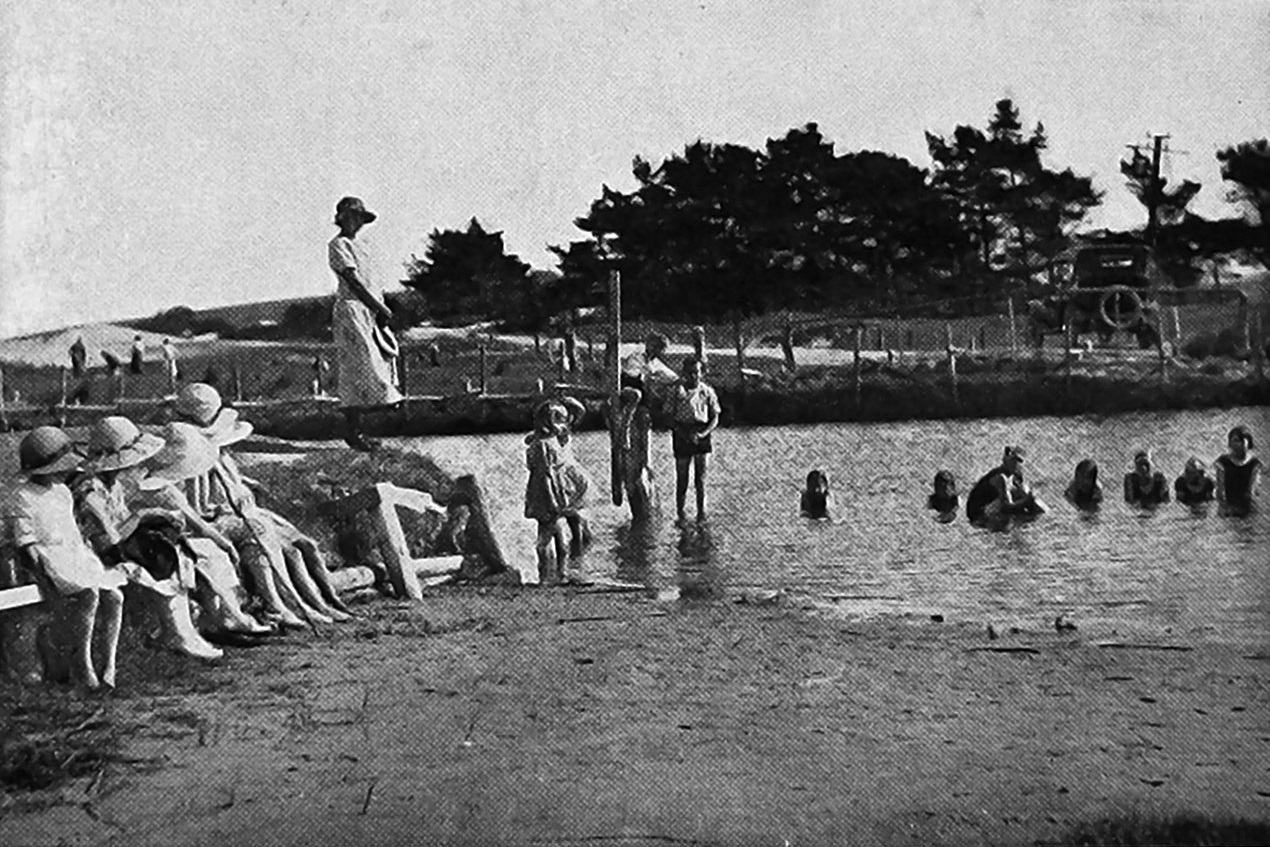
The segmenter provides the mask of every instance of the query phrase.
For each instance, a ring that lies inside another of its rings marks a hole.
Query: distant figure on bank
[[[135,375],[141,375],[144,371],[144,365],[145,347],[141,335],[136,335],[131,348],[130,369],[131,373]]]
[[[366,210],[361,200],[355,197],[344,197],[336,205],[335,223],[340,231],[328,244],[328,263],[339,281],[332,316],[337,358],[339,393],[347,425],[346,442],[355,450],[372,451],[378,443],[367,438],[362,429],[363,412],[371,410],[396,407],[403,399],[395,383],[395,359],[399,352],[387,326],[393,314],[384,301],[365,244],[356,240],[357,233],[366,224],[376,220],[376,215]]]
[[[1024,452],[1021,447],[1008,446],[1004,449],[1002,463],[979,479],[968,495],[966,503],[966,515],[971,522],[978,524],[992,522],[1013,517],[1030,517],[1045,513],[1048,509],[1034,494],[1024,480],[1022,470]]]
[[[1215,481],[1207,474],[1207,469],[1203,462],[1194,455],[1187,460],[1182,473],[1174,482],[1174,492],[1179,503],[1192,506],[1212,502],[1215,498]]]
[[[70,347],[69,351],[72,373],[74,377],[81,377],[85,374],[86,367],[87,351],[81,334]]]
[[[119,373],[122,364],[119,358],[109,351],[103,350],[101,354],[106,367],[108,376],[114,376]]]
[[[311,384],[311,392],[314,397],[321,397],[325,396],[324,378],[326,373],[329,369],[329,365],[321,355],[315,355],[311,365],[313,376]]]
[[[1237,514],[1247,514],[1256,505],[1262,466],[1261,460],[1253,454],[1254,444],[1253,437],[1247,427],[1240,425],[1231,429],[1228,435],[1228,451],[1216,460],[1216,496],[1226,512]]]
[[[1127,503],[1149,508],[1168,502],[1170,498],[1169,486],[1163,473],[1155,469],[1149,450],[1140,450],[1134,455],[1134,469],[1124,477],[1124,498]]]
[[[803,517],[814,519],[825,519],[829,517],[830,507],[832,500],[827,474],[823,470],[815,469],[808,473],[806,479],[806,486],[800,497],[800,512]]]
[[[955,478],[951,471],[945,469],[937,472],[934,477],[932,493],[928,496],[927,507],[943,515],[955,514],[961,504]]]
[[[169,338],[164,338],[161,345],[162,356],[164,363],[168,386],[169,393],[174,394],[179,376],[176,351],[174,346]]]
[[[1064,495],[1067,500],[1079,509],[1086,510],[1096,509],[1103,499],[1103,488],[1098,478],[1098,465],[1094,460],[1088,458],[1080,460],[1075,468],[1073,478],[1065,490]]]
[[[712,451],[712,433],[718,425],[721,409],[715,390],[702,380],[702,363],[693,355],[684,360],[682,381],[676,390],[673,399],[672,447],[676,468],[676,496],[677,518],[681,525],[686,522],[685,503],[690,468],[694,476],[698,523],[706,520],[706,494],[705,487],[709,456]]]

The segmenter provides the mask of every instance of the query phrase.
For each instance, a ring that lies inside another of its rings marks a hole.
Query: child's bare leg
[[[161,623],[163,640],[168,647],[180,653],[199,658],[214,659],[222,657],[223,652],[206,641],[194,626],[191,616],[188,595],[183,591],[171,596],[149,592],[151,601],[157,609]]]
[[[553,539],[555,554],[554,577],[556,581],[563,581],[566,564],[568,560],[568,547],[565,530],[557,519],[553,524]]]
[[[315,583],[324,599],[329,606],[351,616],[352,614],[331,582],[330,575],[325,559],[315,541],[307,536],[299,536],[292,543],[302,556],[304,564],[311,579]]]
[[[294,544],[286,544],[282,550],[289,574],[296,589],[307,604],[332,620],[344,621],[350,619],[349,615],[327,604],[318,586],[310,576],[304,557]]]
[[[69,636],[71,644],[71,676],[73,680],[82,684],[90,690],[100,688],[100,680],[94,669],[92,659],[92,647],[93,633],[99,601],[97,589],[87,589],[65,598],[70,628]]]
[[[261,547],[254,545],[241,549],[241,561],[251,577],[257,594],[262,602],[267,613],[278,618],[284,624],[297,627],[304,627],[304,622],[283,601],[274,578],[273,569],[268,556]]]
[[[288,606],[299,611],[308,621],[323,623],[333,623],[333,619],[308,604],[303,598],[291,579],[285,556],[281,547],[272,547],[265,552],[272,570],[279,595]]]
[[[681,522],[686,521],[685,505],[688,482],[689,469],[692,463],[691,457],[675,457],[676,469],[676,497],[677,519]]]
[[[699,522],[704,520],[706,515],[706,480],[709,455],[701,454],[694,457],[695,481],[696,494],[697,516]]]
[[[122,622],[123,594],[117,587],[99,591],[99,605],[103,620],[101,635],[103,651],[103,664],[99,682],[113,688],[116,682],[118,644]]]
[[[550,582],[555,569],[555,540],[556,530],[553,522],[540,519],[535,547],[537,556],[540,583],[545,584]]]

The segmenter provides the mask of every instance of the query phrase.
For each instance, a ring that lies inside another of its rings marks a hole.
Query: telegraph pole
[[[1154,133],[1150,180],[1147,197],[1147,204],[1148,220],[1145,234],[1148,245],[1154,249],[1158,227],[1157,214],[1162,192],[1160,173],[1164,141],[1170,137],[1168,134]]]

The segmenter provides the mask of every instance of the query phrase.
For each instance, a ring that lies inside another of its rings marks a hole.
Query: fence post
[[[979,330],[978,337],[978,351],[986,351],[987,347],[986,332],[986,325],[982,325]]]
[[[1073,326],[1071,321],[1064,321],[1064,349],[1063,354],[1064,376],[1064,389],[1066,393],[1066,397],[1070,402],[1071,388],[1072,366],[1073,355],[1072,348],[1074,343],[1073,334]]]
[[[946,353],[949,370],[953,400],[955,405],[960,406],[959,389],[957,372],[956,367],[956,350],[954,346],[953,330],[950,322],[945,324],[946,334]]]
[[[1182,333],[1179,308],[1175,305],[1171,307],[1174,335],[1174,351],[1175,355],[1180,347],[1182,339]]]
[[[0,431],[9,431],[9,422],[7,416],[7,401],[5,395],[3,366],[0,366]]]
[[[409,396],[408,383],[408,378],[409,368],[408,363],[409,357],[408,350],[403,346],[396,361],[397,365],[397,372],[400,392],[404,397]]]
[[[232,361],[231,370],[231,375],[233,386],[234,394],[236,402],[242,402],[244,398],[240,365],[237,357]]]
[[[787,322],[783,331],[781,343],[784,359],[784,367],[791,373],[795,373],[797,368],[796,363],[793,344],[793,325]]]
[[[853,386],[854,404],[858,414],[861,404],[861,340],[864,330],[864,325],[857,325],[853,337]]]
[[[62,427],[66,426],[66,412],[68,388],[68,381],[67,368],[64,366],[59,366],[60,386],[60,395],[58,405],[57,417],[58,425]]]
[[[115,406],[122,407],[125,398],[127,377],[125,370],[121,367],[117,374],[117,388],[115,402]]]
[[[1007,300],[1009,323],[1009,343],[1011,355],[1013,357],[1017,356],[1017,336],[1016,319],[1013,294]]]
[[[486,346],[483,341],[479,346],[479,380],[478,385],[480,394],[483,395],[487,392],[487,355]]]
[[[1252,353],[1258,378],[1263,380],[1266,375],[1266,341],[1264,333],[1264,315],[1262,309],[1257,309],[1255,315],[1252,337],[1253,346]]]
[[[1158,310],[1156,315],[1157,327],[1157,340],[1158,353],[1160,361],[1161,377],[1162,382],[1167,384],[1169,377],[1168,358],[1165,337],[1166,324],[1163,310]]]
[[[734,319],[733,327],[738,383],[744,390],[745,382],[745,368],[744,341],[740,316]]]

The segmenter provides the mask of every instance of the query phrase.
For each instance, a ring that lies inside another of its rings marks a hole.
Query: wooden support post
[[[740,316],[734,319],[733,328],[738,383],[744,390],[745,382],[745,373],[746,365],[744,352],[745,346]]]
[[[1258,378],[1265,379],[1267,366],[1265,329],[1264,324],[1264,312],[1259,307],[1255,312],[1255,317],[1252,334],[1252,356]]]
[[[905,331],[905,349],[912,352],[915,348],[914,331],[910,328]]]
[[[491,514],[483,488],[473,475],[465,475],[456,479],[447,505],[451,508],[462,505],[467,506],[469,510],[467,529],[467,537],[471,551],[481,556],[489,567],[498,572],[509,571],[509,566],[493,529]]]
[[[781,346],[783,353],[785,369],[791,373],[796,373],[797,367],[794,351],[793,329],[792,324],[786,322],[782,335]]]
[[[986,351],[987,347],[986,330],[986,325],[982,325],[979,330],[978,335],[978,351]]]
[[[0,365],[0,431],[8,432],[10,428],[7,413],[7,402],[5,394],[3,367]]]
[[[409,356],[407,348],[402,345],[399,357],[396,359],[399,390],[403,397],[410,395],[408,384],[409,363]]]
[[[239,361],[236,357],[232,363],[232,381],[235,400],[241,403],[244,399],[243,385]]]
[[[486,394],[487,390],[487,352],[486,345],[482,342],[479,346],[479,370],[478,393],[482,395]]]
[[[620,348],[622,333],[621,310],[621,279],[619,270],[611,270],[609,276],[609,290],[610,346],[613,352],[610,368],[609,432],[610,440],[610,474],[611,500],[616,507],[624,503],[624,462],[622,446],[622,421],[620,396],[622,365]]]
[[[861,325],[856,326],[853,341],[853,398],[855,407],[858,413],[861,403],[861,375],[862,371],[861,360],[861,339],[865,328]]]
[[[1180,319],[1180,313],[1179,309],[1176,305],[1171,307],[1172,316],[1174,352],[1176,354],[1181,345],[1182,339],[1182,331]]]
[[[956,365],[956,350],[954,346],[954,338],[951,323],[946,323],[945,327],[946,331],[946,354],[949,371],[950,383],[954,404],[960,407],[959,389]]]
[[[1165,332],[1166,328],[1164,311],[1161,309],[1156,311],[1157,335],[1158,340],[1157,344],[1160,366],[1161,378],[1162,382],[1167,383],[1169,378],[1168,355],[1168,348],[1165,338]]]
[[[1064,386],[1067,398],[1070,400],[1071,390],[1071,385],[1074,337],[1073,326],[1069,320],[1064,323],[1064,347],[1063,354],[1064,376]]]
[[[1009,326],[1009,343],[1011,355],[1016,357],[1017,353],[1017,331],[1015,310],[1013,295],[1007,299]]]
[[[66,408],[68,400],[68,372],[65,366],[59,366],[60,386],[60,393],[57,411],[57,417],[58,425],[62,427],[66,426]]]

